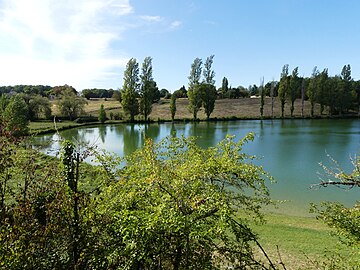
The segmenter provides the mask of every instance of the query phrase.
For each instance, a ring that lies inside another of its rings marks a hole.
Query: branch
[[[327,181],[323,181],[318,184],[311,185],[310,189],[311,188],[319,186],[327,187],[328,185],[343,186],[350,186],[350,188],[356,187],[360,187],[360,181]]]
[[[233,219],[233,222],[243,229],[248,231],[250,234],[252,238],[252,239],[256,244],[262,252],[268,261],[270,265],[271,268],[275,270],[276,268],[267,254],[264,249],[261,245],[256,238],[255,234],[245,226],[242,224]]]
[[[199,216],[194,219],[194,221],[195,221],[206,218],[211,216],[220,210],[217,208],[215,208],[211,210],[206,213],[203,213],[205,214]]]

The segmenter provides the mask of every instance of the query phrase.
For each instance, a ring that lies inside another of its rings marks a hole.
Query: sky
[[[0,85],[37,84],[54,86],[68,84],[80,91],[87,88],[104,88],[121,89],[123,82],[123,76],[126,64],[130,58],[136,58],[140,66],[146,56],[153,58],[153,76],[159,88],[165,88],[172,92],[183,85],[187,86],[192,62],[198,57],[205,61],[208,56],[215,55],[213,66],[216,76],[216,86],[220,88],[223,77],[227,78],[232,87],[260,84],[262,76],[265,82],[278,79],[284,64],[289,64],[290,73],[298,65],[300,76],[310,76],[315,65],[320,70],[328,67],[330,75],[338,75],[345,64],[351,64],[353,79],[360,80],[360,22],[359,18],[360,1],[356,0],[200,0],[0,0]]]

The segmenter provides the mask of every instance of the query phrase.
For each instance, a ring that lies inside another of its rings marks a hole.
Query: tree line
[[[159,89],[153,75],[152,57],[146,57],[140,67],[135,57],[130,59],[124,71],[123,84],[120,90],[106,89],[84,89],[80,95],[74,87],[67,85],[54,87],[38,85],[34,85],[0,86],[0,96],[7,100],[0,109],[3,112],[7,103],[13,102],[12,97],[19,94],[26,104],[27,112],[27,120],[50,119],[52,115],[49,99],[57,99],[60,114],[71,120],[78,118],[83,113],[86,102],[81,96],[88,100],[95,98],[114,98],[120,102],[125,113],[132,122],[140,114],[146,122],[152,111],[152,106],[162,98],[171,99],[169,111],[173,120],[176,114],[176,98],[187,98],[189,102],[188,109],[196,121],[199,109],[203,108],[208,120],[215,109],[216,100],[225,98],[234,99],[256,96],[260,97],[259,101],[260,117],[264,116],[265,98],[271,98],[271,117],[274,117],[274,104],[276,99],[281,105],[281,117],[285,117],[285,104],[289,104],[290,116],[294,118],[295,101],[301,99],[301,115],[305,117],[304,108],[305,100],[311,103],[310,117],[314,117],[316,104],[320,105],[319,115],[326,113],[331,116],[360,112],[360,81],[355,81],[351,76],[351,65],[344,65],[339,75],[329,76],[327,67],[320,72],[316,66],[313,70],[311,77],[299,77],[299,70],[296,66],[290,74],[288,64],[284,65],[281,72],[279,81],[270,81],[265,84],[263,78],[258,87],[255,83],[247,88],[241,86],[231,87],[227,78],[223,77],[221,87],[216,90],[215,83],[215,72],[212,67],[215,55],[211,55],[203,62],[201,58],[196,58],[191,65],[187,88],[183,86],[171,94],[167,89]]]

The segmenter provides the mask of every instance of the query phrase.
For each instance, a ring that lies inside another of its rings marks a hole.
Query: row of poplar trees
[[[349,64],[343,67],[340,75],[330,77],[327,68],[320,72],[317,67],[314,67],[310,78],[305,78],[299,77],[298,67],[294,68],[291,74],[289,74],[289,67],[287,64],[283,66],[281,74],[278,92],[278,96],[281,106],[281,116],[284,117],[284,109],[286,101],[290,101],[290,109],[291,117],[293,117],[295,100],[300,97],[302,101],[306,98],[310,101],[311,107],[310,113],[312,118],[314,115],[314,109],[317,102],[320,106],[320,114],[323,114],[326,106],[330,116],[337,114],[341,115],[349,112],[350,108],[356,110],[356,104],[359,105],[360,95],[360,83],[355,81],[351,77],[351,68]]]
[[[132,57],[128,62],[124,74],[124,83],[121,92],[122,101],[121,102],[125,113],[130,116],[130,121],[134,121],[136,114],[137,116],[140,112],[144,117],[146,121],[152,110],[152,105],[155,95],[158,90],[156,83],[153,78],[152,71],[152,57],[146,57],[141,67],[141,73],[139,76],[139,65],[136,59]]]
[[[141,114],[143,115],[146,121],[151,112],[155,96],[158,89],[152,74],[152,57],[146,57],[141,67],[141,73],[139,76],[139,65],[136,59],[132,57],[128,62],[124,74],[124,83],[121,92],[123,111],[130,117],[130,121],[134,121],[136,115]],[[206,58],[204,65],[204,70],[202,59],[196,58],[191,66],[191,71],[189,77],[189,88],[188,92],[189,104],[189,110],[193,115],[194,119],[197,119],[197,113],[203,105],[208,120],[215,107],[215,102],[217,94],[214,79],[215,73],[212,69],[214,54]],[[171,101],[171,113],[173,119],[176,111],[175,97]],[[203,80],[201,78],[203,74]]]

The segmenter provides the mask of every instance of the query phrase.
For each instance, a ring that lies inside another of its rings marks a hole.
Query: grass
[[[261,244],[272,259],[279,262],[279,253],[288,270],[289,269],[318,269],[312,261],[321,260],[326,252],[334,252],[339,250],[338,242],[337,238],[331,235],[331,231],[326,225],[312,217],[302,217],[285,215],[281,214],[268,213],[264,216],[268,223],[262,225],[252,224],[251,226],[258,235]],[[350,252],[350,248],[342,246],[341,253],[346,254]]]
[[[260,118],[260,98],[241,98],[239,99],[218,99],[215,104],[215,108],[210,118],[222,119],[237,118],[245,119],[250,118]],[[110,99],[90,99],[85,108],[86,113],[97,117],[99,108],[103,104],[107,112],[119,113],[123,114],[120,102]],[[156,121],[159,119],[164,120],[171,120],[170,107],[170,99],[162,99],[157,103],[153,104],[152,111],[150,115],[150,119]],[[184,98],[181,98],[176,101],[177,108],[175,118],[180,120],[185,119],[190,119],[193,117],[188,108],[188,99]],[[265,100],[264,111],[264,117],[271,117],[271,98],[267,97]],[[274,117],[281,117],[281,107],[278,99],[274,99]],[[302,105],[300,100],[295,100],[295,106],[294,117],[301,117],[301,109]],[[304,117],[310,117],[310,103],[306,100],[304,106]],[[198,119],[203,120],[207,118],[202,107],[198,114]],[[285,104],[285,117],[290,117],[290,104]],[[315,108],[315,112],[316,116],[320,116],[319,112],[320,110],[318,104]],[[138,119],[142,119],[140,115]]]
[[[37,134],[43,133],[52,132],[55,130],[55,126],[53,121],[40,121],[36,122],[30,122],[29,126],[30,132],[31,133],[39,133]],[[58,122],[57,121],[56,126],[58,130],[67,129],[69,128],[81,126],[81,124],[71,121],[61,121],[63,122]]]

